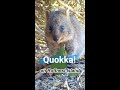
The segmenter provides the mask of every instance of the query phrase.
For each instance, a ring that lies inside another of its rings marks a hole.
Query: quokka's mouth
[[[60,38],[57,42],[59,44],[64,43],[64,41],[65,43],[64,38]]]
[[[60,44],[61,42],[61,40],[58,40],[57,43]]]
[[[64,43],[64,37],[60,37],[58,41],[57,42],[58,44],[63,43]]]

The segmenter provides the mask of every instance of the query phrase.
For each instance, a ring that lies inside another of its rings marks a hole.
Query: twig
[[[35,80],[39,79],[44,73],[41,73],[40,70],[38,71],[34,72],[37,73],[35,76]],[[50,65],[45,66],[44,68],[47,68],[50,67]],[[38,72],[38,73],[37,72]]]

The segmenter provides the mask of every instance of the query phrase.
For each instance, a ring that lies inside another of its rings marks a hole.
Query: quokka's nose
[[[59,39],[59,37],[57,36],[53,36],[53,40],[57,42]]]

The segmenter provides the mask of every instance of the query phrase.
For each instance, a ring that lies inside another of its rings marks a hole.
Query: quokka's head
[[[48,16],[47,31],[48,29],[47,33],[48,31],[50,35],[51,34],[54,41],[60,43],[65,42],[72,39],[73,37],[73,28],[70,20],[66,14],[64,10],[60,10],[56,11],[51,11]]]

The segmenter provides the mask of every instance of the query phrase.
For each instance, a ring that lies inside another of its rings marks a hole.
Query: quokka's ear
[[[46,16],[46,20],[48,20],[50,13],[50,11],[46,10],[45,14]]]
[[[46,10],[45,14],[46,18],[45,16],[46,20],[47,21],[48,21],[50,13],[52,13],[50,11]]]
[[[66,10],[66,15],[69,20],[70,14],[69,9]]]
[[[65,9],[60,9],[59,11],[63,14],[67,16],[68,19],[70,15],[69,9],[67,8]]]
[[[60,12],[66,15],[68,14],[69,9],[65,9],[67,8],[63,9],[62,8],[58,10],[60,11]]]

